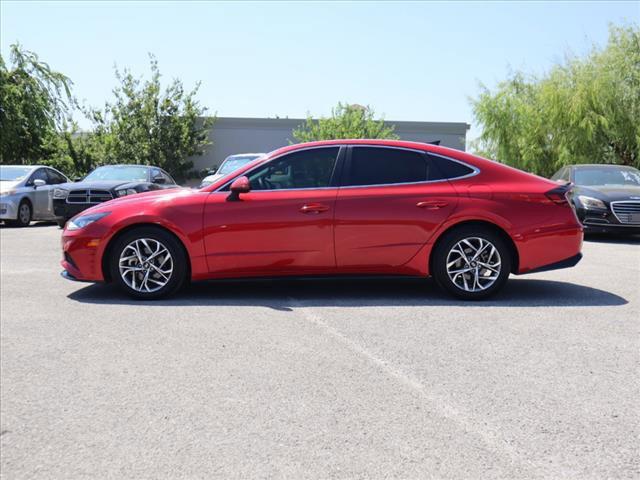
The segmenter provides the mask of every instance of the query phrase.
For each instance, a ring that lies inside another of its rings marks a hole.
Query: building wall
[[[240,153],[247,153],[268,152],[288,144],[293,140],[292,131],[305,121],[303,119],[247,118],[218,117],[211,132],[211,140],[213,144],[205,155],[192,157],[194,164],[194,170],[198,171],[218,165],[229,155]],[[390,121],[386,123],[395,125],[395,132],[401,139],[422,142],[441,141],[441,145],[465,151],[466,133],[469,127],[466,123],[420,122]]]

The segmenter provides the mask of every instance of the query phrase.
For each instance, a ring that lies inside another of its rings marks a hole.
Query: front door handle
[[[300,208],[300,212],[307,214],[318,214],[326,211],[329,210],[329,206],[323,204],[317,203],[311,203],[313,204],[308,204],[304,205]]]
[[[447,202],[435,200],[433,201],[422,201],[417,203],[416,206],[419,208],[434,210],[442,208],[447,206],[448,204]]]

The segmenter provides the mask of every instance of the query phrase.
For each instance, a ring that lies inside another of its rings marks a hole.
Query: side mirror
[[[36,190],[39,187],[45,186],[46,184],[46,182],[44,180],[40,179],[36,179],[33,181],[33,185]]]
[[[165,178],[161,176],[159,176],[153,178],[153,183],[156,184],[165,184],[166,182]]]
[[[73,178],[73,182],[79,182],[83,180],[83,177],[80,177],[78,176]]]
[[[241,176],[233,181],[230,187],[230,192],[231,192],[227,198],[227,201],[238,201],[241,193],[248,193],[250,190],[250,183],[249,179],[245,176]]]
[[[218,167],[215,167],[215,166],[206,170],[208,175],[212,175],[216,173],[218,169]]]

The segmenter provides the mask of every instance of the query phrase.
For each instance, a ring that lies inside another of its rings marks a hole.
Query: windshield
[[[238,156],[228,157],[222,164],[220,168],[216,173],[218,174],[225,175],[230,173],[236,170],[250,162],[255,159],[261,155],[247,155],[245,156]]]
[[[0,181],[19,181],[25,178],[34,169],[31,167],[9,166],[0,166]]]
[[[594,168],[579,168],[575,170],[575,184],[587,186],[640,186],[640,171],[631,168],[592,167]]]
[[[104,166],[96,169],[87,176],[84,180],[87,181],[109,181],[113,180],[120,181],[118,180],[129,181],[148,181],[148,168],[137,166]]]

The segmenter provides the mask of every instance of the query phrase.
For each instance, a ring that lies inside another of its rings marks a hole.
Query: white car
[[[264,155],[264,153],[247,153],[243,154],[237,154],[229,156],[225,159],[217,170],[212,174],[205,177],[200,184],[199,188],[205,187],[213,183],[217,180],[231,173],[252,161]]]

